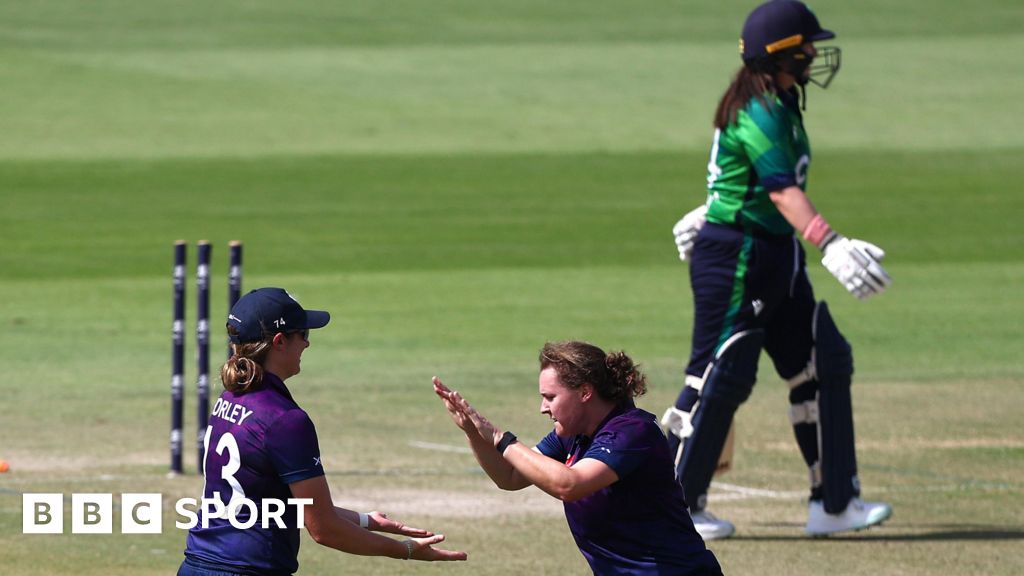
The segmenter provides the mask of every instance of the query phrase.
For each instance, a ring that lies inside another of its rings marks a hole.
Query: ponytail
[[[640,372],[638,367],[629,356],[621,351],[609,353],[604,360],[612,381],[615,385],[613,389],[622,397],[617,400],[617,403],[640,396],[646,393],[646,376]]]
[[[231,344],[232,355],[226,363],[221,367],[221,380],[225,389],[234,393],[244,393],[258,386],[262,383],[264,372],[263,364],[271,347],[271,341],[262,341],[239,344]],[[235,328],[229,327],[229,333]]]
[[[768,109],[766,94],[776,92],[776,87],[771,74],[748,66],[742,66],[721,98],[714,116],[714,126],[719,129],[723,129],[736,122],[740,111],[744,109],[753,98],[757,98]]]

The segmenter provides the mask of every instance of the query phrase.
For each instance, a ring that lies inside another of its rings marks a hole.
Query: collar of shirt
[[[630,410],[635,408],[635,403],[631,399],[615,406],[601,422],[597,427],[594,433],[594,437],[603,429],[610,420]],[[593,437],[585,435],[577,435],[574,439],[569,451],[570,457],[569,462],[573,462],[576,458],[572,455],[585,453],[593,441]]]
[[[289,390],[285,384],[277,375],[266,371],[264,374],[263,382],[267,389],[273,390],[277,392],[293,402],[295,402]]]

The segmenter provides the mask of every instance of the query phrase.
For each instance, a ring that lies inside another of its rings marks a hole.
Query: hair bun
[[[609,372],[611,377],[625,393],[627,398],[639,396],[646,392],[646,379],[632,359],[623,351],[608,353],[605,359],[605,365]]]

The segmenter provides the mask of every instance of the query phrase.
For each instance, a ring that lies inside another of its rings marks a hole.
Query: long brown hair
[[[767,109],[768,105],[766,98],[766,93],[775,93],[777,89],[771,74],[748,66],[742,66],[721,98],[714,116],[714,126],[719,129],[723,129],[736,122],[740,111],[744,109],[752,98],[758,98]]]
[[[646,392],[646,379],[632,359],[622,351],[607,354],[600,348],[588,343],[577,341],[547,343],[541,351],[539,359],[541,369],[554,368],[562,384],[571,389],[576,389],[585,384],[591,384],[601,398],[616,404],[621,404]]]
[[[232,355],[226,363],[222,366],[220,375],[222,383],[225,389],[234,393],[244,393],[261,384],[264,373],[263,365],[272,344],[273,334],[269,338],[262,341],[237,344],[231,344]],[[229,333],[237,330],[232,326],[228,326]]]

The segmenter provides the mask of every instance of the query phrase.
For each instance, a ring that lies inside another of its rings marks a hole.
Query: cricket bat
[[[724,444],[714,472],[714,476],[719,476],[731,470],[733,462],[735,431],[735,420],[730,427],[725,444]]]

